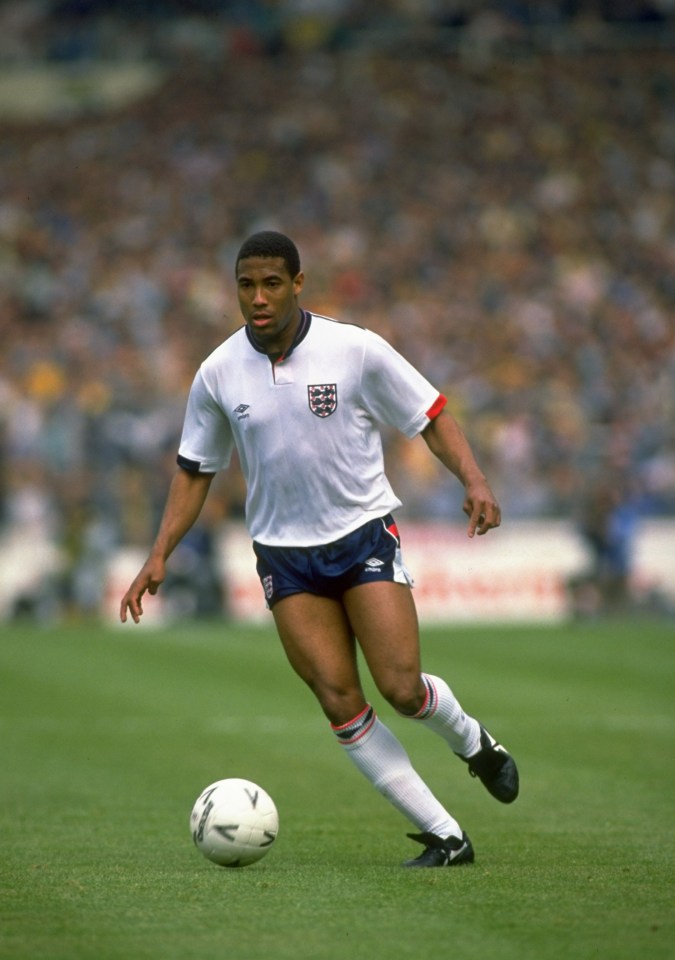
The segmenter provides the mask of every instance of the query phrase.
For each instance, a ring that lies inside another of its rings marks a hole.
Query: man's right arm
[[[142,598],[146,591],[152,595],[156,593],[166,574],[166,561],[182,538],[193,525],[200,513],[209,490],[214,474],[210,473],[191,473],[179,467],[171,483],[159,531],[148,558],[122,599],[120,609],[120,619],[125,624],[128,610],[133,620],[138,623],[143,613]]]

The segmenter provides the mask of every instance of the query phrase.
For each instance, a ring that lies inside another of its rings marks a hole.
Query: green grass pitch
[[[0,956],[4,960],[264,960],[375,960],[445,956],[473,960],[661,960],[675,957],[673,848],[675,724],[673,623],[644,622],[573,624],[555,627],[455,627],[423,630],[424,668],[447,677],[464,706],[505,742],[520,764],[521,796],[513,806],[498,805],[434,734],[398,716],[368,687],[375,706],[405,744],[417,768],[470,834],[477,852],[475,865],[449,870],[403,871],[399,861],[420,851],[404,836],[409,824],[376,794],[341,752],[311,695],[287,666],[271,626],[188,625],[162,629],[3,625],[0,642]],[[207,862],[192,845],[187,818],[197,794],[209,782],[229,775],[253,779],[270,791],[280,811],[280,837],[264,861],[242,870],[225,870]]]

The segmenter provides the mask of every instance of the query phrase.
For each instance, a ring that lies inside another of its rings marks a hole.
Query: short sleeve
[[[200,472],[212,473],[227,468],[231,459],[234,443],[231,427],[224,412],[211,393],[200,368],[195,377],[188,398],[182,434],[178,454],[179,462],[184,461]]]
[[[379,335],[367,330],[362,373],[362,394],[367,409],[376,419],[394,427],[410,438],[421,432],[442,409],[446,401],[436,388],[400,354]]]

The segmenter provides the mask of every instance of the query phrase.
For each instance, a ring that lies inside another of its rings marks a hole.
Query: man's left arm
[[[421,433],[431,452],[463,483],[465,491],[463,510],[469,518],[468,536],[483,535],[491,529],[499,526],[501,522],[501,509],[484,475],[477,464],[469,443],[459,425],[445,407]]]

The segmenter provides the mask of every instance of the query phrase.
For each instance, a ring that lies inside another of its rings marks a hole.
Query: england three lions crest
[[[321,418],[325,418],[334,413],[337,408],[337,384],[323,384],[319,385],[308,385],[308,397],[309,407],[312,413]]]

